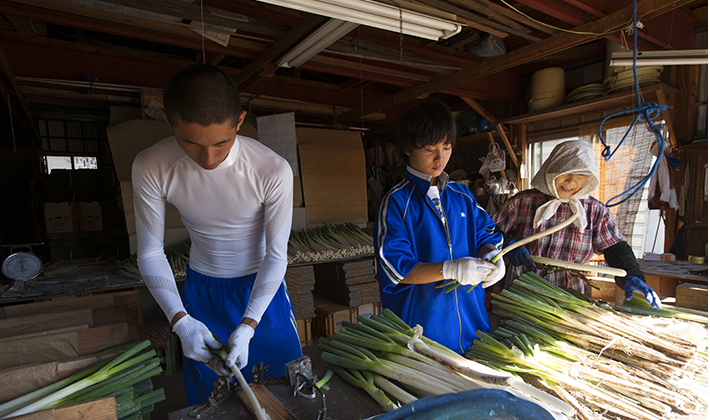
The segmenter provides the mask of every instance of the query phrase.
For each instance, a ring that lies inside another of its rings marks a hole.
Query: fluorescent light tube
[[[636,66],[659,65],[679,65],[708,64],[708,50],[675,50],[653,51],[638,51],[636,58]],[[628,52],[613,52],[610,61],[610,66],[633,66],[633,51]]]
[[[461,31],[463,25],[454,21],[443,19],[369,0],[258,0],[263,2],[283,7],[320,15],[381,29],[436,41],[447,38]]]
[[[336,19],[332,19],[315,31],[277,62],[278,66],[287,68],[298,67],[357,27],[357,23],[343,21]]]

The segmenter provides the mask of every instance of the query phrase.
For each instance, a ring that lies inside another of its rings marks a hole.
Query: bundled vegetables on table
[[[138,418],[152,410],[154,404],[165,399],[163,388],[154,391],[150,378],[161,373],[160,361],[155,351],[149,349],[151,343],[149,339],[136,343],[130,342],[110,350],[126,347],[124,351],[109,359],[89,367],[65,379],[0,405],[0,418],[9,418],[50,408],[55,408],[78,403],[102,397],[113,395],[116,401],[117,419],[122,420]]]
[[[288,250],[288,263],[319,261],[353,257],[364,255],[370,255],[374,253],[373,236],[372,230],[362,228],[351,222],[343,224],[330,224],[326,223],[322,226],[300,231],[292,231],[289,239]]]
[[[336,374],[351,384],[363,389],[378,402],[386,412],[417,400],[422,397],[461,392],[476,389],[504,389],[517,397],[539,404],[554,418],[563,419],[574,414],[573,408],[551,395],[532,387],[513,375],[468,359],[425,337],[420,326],[411,328],[387,308],[381,314],[369,317],[357,316],[358,323],[343,322],[343,328],[331,337],[320,337],[319,347],[323,350],[321,356]]]
[[[504,318],[493,333],[476,333],[480,340],[476,340],[466,354],[469,358],[486,362],[500,369],[538,378],[540,386],[553,392],[574,407],[581,419],[619,418],[657,420],[669,413],[694,414],[707,412],[707,348],[697,342],[671,333],[666,328],[661,332],[643,322],[644,318],[632,317],[612,309],[599,307],[551,284],[533,273],[526,273],[514,282],[511,288],[493,296],[494,312]]]

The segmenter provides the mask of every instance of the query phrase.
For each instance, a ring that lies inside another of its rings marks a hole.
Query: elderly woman
[[[632,250],[619,230],[609,210],[603,203],[589,195],[599,184],[595,152],[589,142],[574,140],[557,145],[531,182],[533,188],[517,194],[503,204],[493,218],[509,243],[522,239],[565,221],[576,212],[581,216],[572,224],[548,236],[543,237],[507,254],[508,261],[513,265],[533,265],[530,255],[578,263],[588,263],[594,254],[603,254],[608,265],[625,270],[628,276],[615,278],[617,285],[625,291],[626,300],[630,300],[635,290],[640,291],[654,308],[661,309],[660,297],[645,283],[645,275],[640,269]],[[585,283],[579,278],[565,271],[558,271],[548,275],[546,279],[556,286],[571,288],[585,294]]]

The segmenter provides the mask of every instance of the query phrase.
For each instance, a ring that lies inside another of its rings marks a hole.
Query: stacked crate
[[[297,323],[299,337],[302,347],[304,347],[312,344],[311,331],[311,324],[312,320],[315,316],[315,308],[313,294],[315,279],[313,265],[304,265],[302,266],[289,266],[286,271],[285,278]]]
[[[315,281],[315,292],[347,307],[359,307],[360,305],[380,302],[379,286],[375,274],[374,257],[356,259],[314,265]]]
[[[380,312],[380,302],[379,285],[376,279],[374,261],[374,257],[356,259],[318,264],[314,265],[315,281],[315,307],[316,315],[313,328],[314,332],[322,336],[331,336],[343,327],[342,322],[355,322],[358,315],[369,316]]]

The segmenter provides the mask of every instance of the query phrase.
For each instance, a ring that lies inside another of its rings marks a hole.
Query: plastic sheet
[[[555,420],[553,416],[543,407],[530,401],[519,398],[505,390],[495,389],[477,389],[462,392],[421,398],[400,408],[376,417],[377,420],[433,420],[437,419],[458,420],[474,420],[478,419],[499,420]]]

